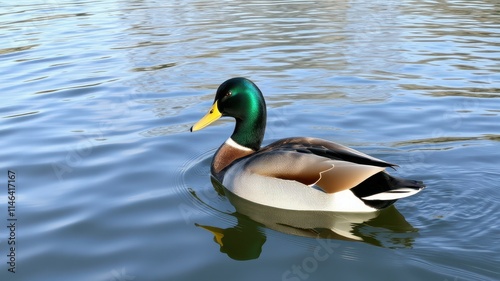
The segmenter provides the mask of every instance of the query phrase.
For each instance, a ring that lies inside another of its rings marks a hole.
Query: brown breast
[[[233,162],[238,159],[251,154],[255,151],[245,150],[241,150],[225,143],[218,149],[215,155],[212,164],[213,172],[219,173]]]

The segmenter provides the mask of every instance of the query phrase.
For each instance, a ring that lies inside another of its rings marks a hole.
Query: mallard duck
[[[211,175],[228,190],[238,196],[256,203],[283,209],[311,211],[356,212],[370,212],[385,208],[391,205],[398,199],[414,195],[425,187],[424,182],[399,178],[389,175],[384,169],[397,166],[342,145],[322,139],[306,137],[293,137],[282,139],[261,148],[266,126],[266,103],[260,90],[251,80],[239,77],[227,80],[218,87],[213,104],[208,113],[191,127],[191,131],[199,131],[223,116],[233,117],[236,121],[234,132],[216,151],[211,164]]]

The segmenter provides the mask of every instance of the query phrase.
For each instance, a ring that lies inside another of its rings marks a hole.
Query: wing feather
[[[353,188],[354,187],[373,175],[384,170],[386,168],[375,166],[364,165],[338,160],[329,160],[334,164],[334,168],[321,173],[321,179],[315,184],[328,193],[333,193]]]
[[[325,193],[333,193],[352,188],[374,174],[385,169],[382,167],[363,165],[339,160],[335,160],[309,153],[302,153],[294,151],[275,151],[262,154],[257,154],[246,161],[244,169],[257,174],[264,176],[288,180],[293,180],[309,186],[315,185],[322,189]]]
[[[318,182],[321,178],[321,174],[329,170],[333,169],[333,164],[329,162],[329,159],[312,154],[298,153],[294,151],[276,151],[272,152],[257,154],[246,161],[244,169],[260,175],[288,180],[294,180],[307,185],[312,185]]]
[[[293,150],[297,152],[310,153],[328,158],[334,160],[343,160],[343,161],[366,165],[382,167],[396,167],[397,165],[393,164],[371,156],[356,150],[340,144],[325,140],[316,138],[298,137],[291,138],[286,138],[275,142],[262,149],[262,151],[271,150],[286,150],[290,151]]]

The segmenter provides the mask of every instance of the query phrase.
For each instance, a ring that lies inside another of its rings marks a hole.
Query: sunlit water
[[[499,115],[500,111],[500,6],[497,0],[465,1],[179,1],[11,1],[3,4],[0,14],[0,84],[2,100],[0,107],[0,183],[0,212],[3,225],[8,226],[8,171],[15,171],[16,273],[9,272],[9,228],[2,227],[0,239],[0,280],[430,280],[498,280],[500,259]],[[210,156],[232,131],[233,121],[227,118],[200,132],[189,133],[187,129],[209,109],[217,85],[233,76],[245,76],[257,83],[265,94],[269,112],[265,143],[287,136],[313,136],[339,142],[401,166],[394,174],[425,181],[427,189],[413,197],[398,201],[394,207],[369,217],[282,212],[233,199],[209,179]]]

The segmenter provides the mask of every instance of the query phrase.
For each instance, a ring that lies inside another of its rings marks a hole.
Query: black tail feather
[[[392,176],[387,173],[383,172],[379,172],[364,181],[350,190],[366,204],[371,207],[378,209],[386,208],[398,200],[366,200],[362,199],[362,198],[381,193],[393,191],[394,194],[400,192],[396,189],[407,188],[416,190],[420,190],[426,187],[422,181],[410,180]]]

